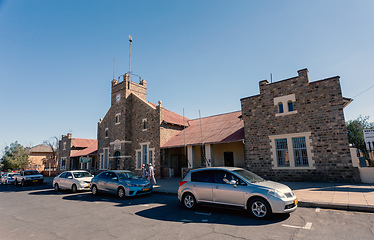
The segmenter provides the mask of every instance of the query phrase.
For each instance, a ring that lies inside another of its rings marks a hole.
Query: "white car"
[[[14,179],[14,183],[17,187],[18,183],[21,183],[22,188],[23,187],[27,184],[35,184],[33,183],[42,184],[44,180],[44,176],[37,171],[35,170],[25,170],[19,173],[21,174],[18,175],[14,175],[13,177]]]
[[[69,189],[73,191],[71,192],[76,192],[79,190],[90,190],[90,186],[91,180],[94,177],[89,172],[82,170],[76,170],[72,171],[66,171],[60,174],[53,179],[53,186],[55,190],[55,191],[59,191],[61,189]]]
[[[15,177],[21,175],[18,173],[8,173],[4,174],[1,178],[1,182],[0,183],[3,184],[14,184],[14,179]]]

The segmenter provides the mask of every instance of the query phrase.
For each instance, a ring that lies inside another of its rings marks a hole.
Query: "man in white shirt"
[[[155,186],[156,184],[156,180],[154,174],[154,169],[151,162],[150,164],[149,162],[148,167],[148,179],[152,184],[152,181]]]

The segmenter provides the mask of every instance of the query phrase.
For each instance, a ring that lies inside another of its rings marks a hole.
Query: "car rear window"
[[[75,178],[76,178],[91,177],[92,175],[88,172],[74,172],[73,174]]]
[[[39,175],[39,172],[37,171],[26,171],[25,170],[24,175]]]
[[[196,182],[207,182],[212,183],[213,181],[213,176],[212,171],[208,171],[210,170],[206,171],[198,171],[191,173],[191,181]]]

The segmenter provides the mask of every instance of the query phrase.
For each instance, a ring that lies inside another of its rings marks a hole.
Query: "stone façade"
[[[270,84],[265,80],[259,83],[260,91],[259,95],[241,99],[242,115],[244,121],[245,137],[245,152],[246,168],[268,179],[287,181],[322,181],[345,182],[359,182],[358,170],[352,166],[343,110],[344,99],[341,92],[339,76],[313,82],[309,82],[308,69],[298,70],[298,76]],[[311,166],[307,168],[288,168],[276,169],[273,157],[275,151],[272,148],[270,136],[298,133],[310,132],[311,152]],[[294,110],[293,114],[278,114],[278,108],[274,99],[280,99],[284,96],[292,96],[296,97],[293,103]]]

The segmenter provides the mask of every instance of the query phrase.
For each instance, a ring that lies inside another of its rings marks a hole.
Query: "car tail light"
[[[188,182],[186,181],[182,181],[179,183],[179,187]]]

